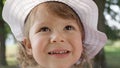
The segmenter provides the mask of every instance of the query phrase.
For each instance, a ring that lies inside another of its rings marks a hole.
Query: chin
[[[71,68],[73,66],[69,64],[52,64],[48,67],[45,68]]]

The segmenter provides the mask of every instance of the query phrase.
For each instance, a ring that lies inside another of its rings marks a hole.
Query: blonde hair
[[[82,31],[82,36],[83,38],[82,39],[84,40],[84,31],[83,26],[80,20],[80,19],[73,9],[71,8],[67,5],[60,2],[53,1],[49,1],[41,4],[44,4],[47,9],[48,12],[56,16],[59,16],[60,18],[67,19],[73,19],[77,21],[80,28],[81,33]],[[34,66],[38,65],[34,59],[33,56],[27,54],[26,51],[26,50],[23,44],[21,43],[23,42],[18,42],[19,45],[18,50],[18,58],[19,64],[20,64],[22,68],[27,68],[27,66],[33,67],[32,66],[34,67],[32,68],[36,68]],[[39,13],[39,5],[34,8],[33,9],[30,13],[26,19],[25,23],[25,27],[24,34],[29,40],[29,33],[30,27],[31,27],[33,23],[31,22],[33,22],[35,18],[35,15],[38,11]],[[81,68],[84,64],[84,60],[87,61],[87,62],[89,66],[90,67],[91,67],[86,55],[85,56],[85,51],[83,51],[81,58],[82,59],[80,64],[72,66],[74,67],[72,68]]]

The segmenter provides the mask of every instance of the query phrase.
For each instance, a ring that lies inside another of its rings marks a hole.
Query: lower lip
[[[53,54],[49,56],[53,56],[57,58],[67,58],[65,57],[69,56],[70,53],[65,53],[67,54]]]

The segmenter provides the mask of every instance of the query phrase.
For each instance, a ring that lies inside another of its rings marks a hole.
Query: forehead
[[[79,24],[81,28],[81,23],[79,17],[77,15],[71,8],[64,4],[55,2],[50,2],[52,3],[43,3],[38,5],[33,9],[28,17],[29,18],[29,22],[33,22],[37,19],[41,20],[45,18],[59,17],[60,18],[70,20],[75,20],[79,23],[78,26]]]
[[[48,15],[48,13],[53,15],[56,16],[66,19],[79,19],[78,15],[77,15],[75,11],[74,13],[74,10],[70,7],[67,5],[63,3],[57,2],[44,2],[46,3],[42,3],[37,6],[33,9],[31,13],[32,15],[33,16],[38,15],[43,12],[44,13],[45,11]]]
[[[49,25],[54,24],[60,23],[64,24],[71,23],[76,23],[76,20],[72,19],[65,19],[57,15],[53,14],[46,10],[46,8],[43,4],[42,7],[40,4],[40,6],[36,11],[36,13],[34,13],[34,18],[33,22],[36,22],[42,24],[40,25],[44,24],[42,25],[49,24]],[[75,22],[73,22],[73,21],[74,21]],[[58,23],[56,23],[56,22],[57,22]]]
[[[31,12],[31,16],[40,16],[38,15],[44,13],[48,13],[48,12],[46,8],[44,3],[42,4],[40,4],[34,8]]]

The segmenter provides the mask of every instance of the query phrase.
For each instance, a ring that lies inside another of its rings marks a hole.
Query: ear
[[[28,55],[32,55],[32,49],[31,44],[28,38],[24,37],[23,41],[22,42],[23,46],[24,44],[25,50],[26,51]]]

